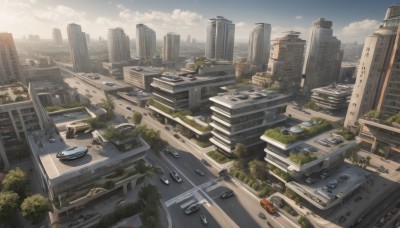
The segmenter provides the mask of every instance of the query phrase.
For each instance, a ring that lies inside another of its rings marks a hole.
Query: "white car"
[[[203,224],[208,224],[208,222],[207,218],[205,214],[201,214],[200,217]]]

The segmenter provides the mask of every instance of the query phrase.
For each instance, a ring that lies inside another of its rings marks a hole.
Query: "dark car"
[[[193,204],[187,207],[184,211],[185,214],[188,215],[193,213],[199,210],[200,209],[200,205],[196,203],[197,204]]]
[[[125,107],[127,108],[125,109],[132,110],[131,107],[127,106],[129,107]]]
[[[179,183],[183,181],[182,180],[179,176],[175,171],[172,171],[170,174],[173,179],[177,182]]]
[[[228,190],[224,192],[223,192],[220,197],[223,199],[225,199],[234,195],[234,194],[233,190]]]
[[[174,134],[173,136],[178,139],[181,137],[177,134]]]
[[[211,166],[209,162],[207,160],[203,159],[201,159],[202,163],[207,166],[210,167]]]
[[[271,203],[275,206],[279,208],[283,208],[284,206],[284,201],[281,197],[277,196],[272,196],[270,199]]]
[[[227,173],[227,169],[223,168],[225,169],[223,169],[218,172],[219,176],[222,176],[226,174]]]
[[[161,178],[160,179],[164,184],[169,185],[169,181],[167,177],[163,175],[159,177]]]
[[[198,169],[195,170],[195,171],[198,175],[203,176],[206,174],[202,171]]]

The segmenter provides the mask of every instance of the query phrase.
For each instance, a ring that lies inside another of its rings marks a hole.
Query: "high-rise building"
[[[73,65],[74,70],[77,72],[89,72],[90,70],[90,61],[88,51],[86,36],[84,32],[82,32],[81,26],[77,24],[71,23],[73,24],[68,24],[67,28],[68,38],[70,49],[71,57]]]
[[[332,21],[326,21],[323,17],[314,22],[311,30],[306,51],[303,73],[305,76],[305,80],[303,85],[303,89],[305,92],[309,92],[313,89],[319,87],[326,86],[334,82],[336,82],[340,71],[341,62],[343,53],[340,50],[340,40],[333,36]]]
[[[155,55],[156,47],[156,35],[155,31],[143,24],[137,24],[136,27],[136,45],[137,57],[150,59]]]
[[[57,45],[61,45],[63,42],[62,37],[61,30],[57,28],[53,28],[52,34],[53,40]]]
[[[126,62],[130,60],[130,51],[129,36],[127,36],[122,28],[117,28],[113,29],[109,29],[108,32],[108,50],[109,62],[111,63]]]
[[[169,33],[165,35],[163,39],[163,43],[162,58],[164,62],[176,62],[179,56],[180,48],[180,35],[175,33]]]
[[[279,84],[279,88],[283,91],[290,93],[296,93],[300,87],[304,57],[304,49],[306,41],[299,38],[300,33],[298,32],[291,31],[283,37],[274,39],[272,40],[273,50],[270,58],[268,67],[267,72],[275,82]]]
[[[260,71],[261,69],[263,72],[268,64],[268,60],[270,53],[270,49],[271,25],[266,23],[256,23],[254,29],[250,32],[249,39],[249,48],[248,61],[252,64],[257,65]]]
[[[235,24],[221,16],[217,16],[216,18],[209,19],[207,26],[207,31],[205,53],[206,57],[210,59],[221,59],[231,61],[233,60],[234,38],[235,30]]]
[[[383,21],[383,25],[379,28],[371,35],[366,38],[361,58],[358,67],[355,85],[352,95],[344,124],[346,126],[353,126],[362,115],[371,110],[377,108],[380,97],[382,101],[379,106],[381,108],[388,111],[393,109],[389,107],[398,105],[395,100],[398,95],[394,94],[399,91],[394,84],[396,80],[390,79],[392,74],[396,75],[397,71],[395,68],[397,63],[396,54],[391,58],[392,54],[397,48],[396,35],[397,37],[397,28],[398,24],[397,19],[400,18],[400,13],[394,14],[398,11],[391,9],[400,9],[400,6],[390,6],[387,15]],[[390,69],[391,63],[395,64]],[[388,74],[387,83],[385,78]],[[386,97],[384,100],[381,96]]]
[[[191,42],[191,37],[192,36],[188,35],[186,41],[187,44],[190,44]]]
[[[90,34],[85,34],[87,44],[90,44]]]
[[[0,33],[0,85],[4,85],[12,83],[21,80],[21,67],[12,34],[10,33]]]

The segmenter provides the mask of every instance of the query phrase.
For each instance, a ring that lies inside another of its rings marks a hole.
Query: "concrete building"
[[[176,63],[177,59],[178,60],[180,49],[180,35],[175,33],[168,33],[164,36],[163,41],[162,58],[164,63]]]
[[[108,50],[109,62],[112,63],[127,62],[131,59],[130,53],[130,49],[129,36],[127,36],[122,28],[116,28],[114,29],[109,29],[108,32]]]
[[[395,63],[397,60],[392,59],[392,54],[397,47],[395,43],[398,32],[397,33],[398,19],[400,18],[399,5],[394,5],[388,8],[386,16],[383,21],[383,25],[379,28],[371,35],[366,38],[361,58],[358,67],[356,81],[354,87],[354,91],[351,98],[344,125],[347,126],[353,126],[359,118],[369,111],[377,108],[383,90],[394,92],[393,88],[389,88],[386,85],[384,90],[383,88],[387,74],[391,74],[389,67],[391,63]],[[390,86],[394,87],[392,82]]]
[[[136,47],[137,57],[141,58],[150,59],[156,54],[156,35],[155,31],[143,24],[137,24],[136,27]]]
[[[354,85],[350,84],[338,84],[334,83],[328,86],[313,89],[312,92],[311,99],[314,100],[317,105],[323,109],[330,112],[336,112],[345,109],[347,109],[353,89]]]
[[[124,67],[123,70],[124,81],[129,84],[134,86],[147,92],[151,92],[151,83],[153,82],[153,78],[158,77],[160,76],[163,69],[164,68],[146,67],[142,67],[134,66],[132,67]]]
[[[211,107],[212,112],[212,119],[214,121],[210,124],[213,128],[212,133],[213,137],[209,139],[219,151],[226,153],[233,153],[236,144],[240,143],[248,147],[254,146],[263,142],[260,137],[265,131],[269,127],[286,120],[285,112],[288,99],[286,95],[257,90],[247,90],[239,92],[222,94],[209,98],[213,103]]]
[[[229,61],[233,60],[234,39],[235,29],[235,24],[221,16],[217,16],[216,18],[209,19],[207,26],[207,31],[205,51],[205,56],[209,59],[221,59]]]
[[[21,67],[19,60],[17,51],[15,46],[13,37],[11,33],[0,33],[0,86],[10,84],[14,82],[20,81],[22,76]]]
[[[85,34],[86,41],[88,45],[89,45],[91,41],[90,36],[90,34]]]
[[[57,45],[61,45],[63,42],[62,37],[61,30],[57,28],[53,28],[52,34],[53,40]]]
[[[301,82],[303,62],[304,62],[304,48],[306,41],[299,38],[300,33],[298,32],[291,31],[283,37],[274,39],[272,40],[273,50],[269,62],[267,73],[271,75],[273,82],[277,83],[280,90],[290,94],[295,94],[299,90]]]
[[[348,62],[342,62],[340,71],[338,79],[338,83],[347,84],[351,84],[355,83],[356,73],[357,65],[356,63]]]
[[[86,37],[84,32],[82,32],[81,26],[77,24],[71,23],[73,24],[68,24],[67,28],[68,38],[70,48],[70,52],[74,71],[77,72],[90,72],[91,65],[90,62],[88,50]]]
[[[344,153],[349,149],[359,144],[356,140],[346,140],[335,130],[330,130],[330,123],[323,119],[315,118],[290,127],[280,127],[267,130],[260,138],[267,143],[265,149],[266,154],[265,159],[268,163],[270,174],[275,176],[286,184],[286,186],[298,194],[302,198],[321,210],[326,210],[340,203],[361,187],[365,180],[364,176],[367,172],[357,168],[346,168],[343,174],[338,167],[342,166],[344,162]],[[290,176],[294,180],[283,179],[281,175],[277,175],[282,171]],[[332,189],[325,186],[329,186],[336,185]],[[341,183],[338,183],[337,179],[342,179]]]
[[[303,91],[307,93],[313,89],[319,87],[326,86],[334,82],[337,82],[341,64],[343,52],[340,49],[340,40],[333,36],[332,21],[326,21],[323,17],[314,22],[311,30],[306,51],[303,72],[305,76],[303,87]]]
[[[264,71],[268,65],[269,58],[270,54],[271,30],[271,25],[266,23],[256,23],[254,29],[250,32],[249,39],[249,50],[248,59],[249,63],[257,66],[259,70]]]

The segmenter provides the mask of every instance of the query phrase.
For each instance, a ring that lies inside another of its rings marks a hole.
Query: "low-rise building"
[[[153,78],[155,77],[159,77],[160,76],[163,69],[164,68],[152,67],[141,67],[136,66],[132,67],[124,67],[123,69],[123,73],[124,81],[134,86],[147,92],[151,91],[151,83],[153,82]]]
[[[352,93],[354,85],[352,84],[338,84],[334,83],[328,86],[313,89],[312,92],[311,99],[315,101],[315,103],[323,109],[328,111],[335,112],[345,109],[347,109]]]
[[[237,143],[241,143],[247,147],[253,146],[263,142],[260,137],[268,127],[286,120],[285,112],[288,99],[288,96],[272,92],[268,92],[264,90],[256,90],[252,89],[250,90],[232,93],[225,93],[209,98],[213,103],[211,107],[212,112],[212,118],[213,122],[210,124],[213,128],[212,133],[213,136],[210,140],[219,151],[227,153],[232,153]]]

